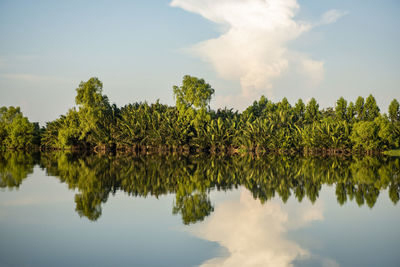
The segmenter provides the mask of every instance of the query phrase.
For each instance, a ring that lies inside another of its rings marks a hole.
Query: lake
[[[78,154],[57,152],[43,153],[3,152],[0,157],[0,266],[259,266],[400,266],[400,209],[399,205],[400,177],[400,158],[359,156],[349,157],[311,157],[266,155],[259,157],[246,156],[216,157],[210,155],[196,156],[143,156]]]

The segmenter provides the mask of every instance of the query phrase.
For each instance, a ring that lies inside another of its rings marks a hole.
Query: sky
[[[397,46],[400,42],[400,2],[396,0],[331,0],[327,1],[311,0],[144,0],[118,1],[12,1],[0,0],[0,106],[20,106],[23,113],[32,121],[45,122],[54,120],[74,106],[75,90],[81,81],[86,81],[91,77],[98,77],[104,84],[103,93],[119,106],[134,102],[159,100],[163,103],[174,105],[172,85],[180,85],[184,75],[192,75],[206,80],[216,90],[211,104],[212,108],[226,107],[242,110],[263,95],[276,102],[286,96],[292,104],[300,97],[306,102],[312,97],[316,98],[321,107],[333,106],[340,96],[352,102],[359,96],[374,95],[382,111],[386,112],[392,98],[400,99],[400,53]]]

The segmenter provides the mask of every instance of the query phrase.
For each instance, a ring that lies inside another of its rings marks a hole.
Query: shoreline
[[[131,146],[117,147],[99,146],[91,148],[79,147],[60,148],[50,147],[36,147],[28,149],[6,149],[0,150],[0,153],[7,151],[36,152],[46,153],[59,152],[64,152],[84,154],[92,154],[107,155],[105,154],[132,155],[138,156],[143,155],[177,155],[192,156],[201,155],[224,156],[233,156],[237,155],[241,156],[248,155],[256,156],[271,155],[280,155],[323,156],[332,156],[347,157],[355,155],[368,156],[400,156],[400,150],[374,150],[370,151],[354,150],[343,148],[338,149],[328,148],[317,148],[287,149],[271,149],[258,147],[250,150],[243,147],[242,148],[232,147],[216,147],[205,149],[200,149],[188,146],[174,147],[163,146],[157,147],[151,146],[137,145],[135,146]]]

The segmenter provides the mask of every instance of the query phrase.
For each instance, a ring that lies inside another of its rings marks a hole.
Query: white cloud
[[[340,266],[335,260],[327,258],[325,258],[321,260],[321,266],[324,267],[338,267]]]
[[[348,14],[349,13],[345,11],[337,10],[333,9],[326,12],[322,15],[320,23],[323,24],[328,24],[336,22],[339,19],[344,16]]]
[[[292,266],[292,262],[296,259],[304,259],[311,256],[308,251],[286,237],[289,230],[303,227],[313,221],[323,219],[321,204],[312,205],[309,203],[301,203],[300,207],[296,207],[292,210],[288,211],[289,207],[281,204],[277,201],[269,201],[263,205],[259,200],[255,200],[247,190],[243,190],[241,194],[239,202],[233,201],[229,201],[223,202],[216,206],[214,213],[203,222],[195,226],[192,230],[195,235],[211,241],[217,242],[229,251],[229,256],[222,258],[217,258],[206,261],[200,266],[204,267],[219,266],[239,267],[260,266],[272,266],[277,267]]]
[[[222,102],[227,101],[227,97],[232,101],[238,100],[243,103],[243,99],[252,100],[262,94],[273,97],[273,82],[284,74],[294,64],[302,69],[297,72],[311,78],[315,84],[321,81],[323,77],[323,62],[311,59],[308,55],[292,51],[288,47],[288,43],[314,27],[311,23],[295,20],[295,16],[299,6],[296,0],[173,0],[170,6],[182,8],[190,12],[196,13],[211,21],[224,26],[227,30],[217,38],[204,41],[193,46],[190,51],[212,65],[221,77],[230,80],[236,80],[240,82],[242,90],[239,96],[225,96]],[[344,13],[334,10],[326,13],[322,20],[324,24],[336,21]]]
[[[310,86],[315,86],[319,84],[323,80],[324,76],[324,62],[322,61],[313,60],[306,55],[301,53],[294,53],[293,57],[295,64],[296,68],[296,72],[298,73],[307,79],[309,87]]]

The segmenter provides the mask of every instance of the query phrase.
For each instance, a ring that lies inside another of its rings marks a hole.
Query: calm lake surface
[[[0,155],[0,266],[239,266],[400,266],[400,210],[399,203],[400,177],[400,158],[380,157],[364,157],[342,158],[331,157],[265,156],[258,158],[245,157],[155,156],[136,157],[123,155],[117,156],[80,155],[63,153],[29,154],[7,152]]]

